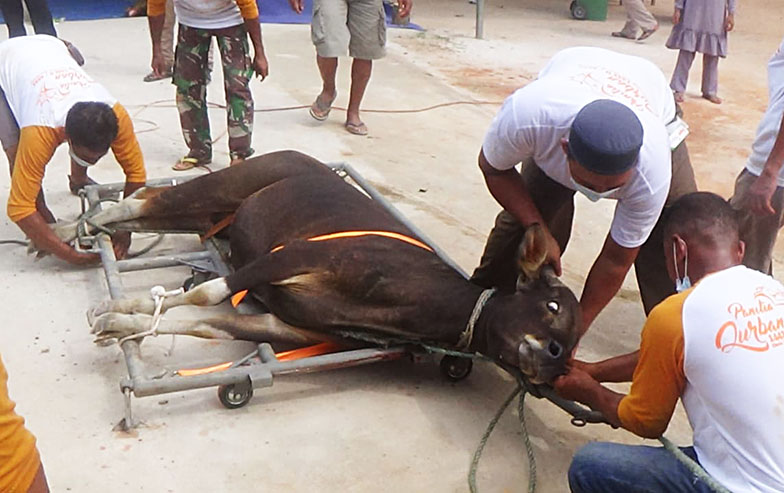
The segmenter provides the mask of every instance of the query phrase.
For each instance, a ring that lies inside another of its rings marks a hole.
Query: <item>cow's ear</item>
[[[518,264],[520,271],[520,276],[518,280],[518,287],[521,287],[520,283],[538,279],[547,256],[546,242],[546,238],[544,230],[539,224],[533,224],[527,228],[520,248]]]

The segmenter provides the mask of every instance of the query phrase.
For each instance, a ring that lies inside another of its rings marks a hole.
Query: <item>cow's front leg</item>
[[[112,223],[140,218],[144,216],[144,205],[148,200],[139,197],[146,195],[147,188],[141,188],[128,197],[117,203],[103,209],[88,219],[92,224],[100,226],[105,226]],[[57,223],[52,226],[54,233],[64,242],[69,243],[77,238],[78,232],[79,221]],[[93,234],[96,230],[88,225],[86,228],[89,234]]]
[[[321,334],[291,326],[271,314],[253,315],[228,314],[200,320],[160,320],[155,331],[152,331],[153,316],[144,314],[106,313],[96,318],[92,326],[92,333],[96,335],[95,343],[103,343],[113,339],[119,340],[148,332],[146,335],[187,335],[202,338],[236,340],[246,340],[260,342],[282,342],[299,345],[315,344],[330,339]]]
[[[229,288],[225,278],[218,278],[203,283],[182,294],[165,297],[162,304],[161,313],[173,307],[185,305],[206,306],[217,305],[232,294]],[[153,315],[155,308],[155,301],[150,297],[145,298],[136,298],[109,300],[100,303],[87,312],[88,320],[90,326],[100,316],[106,313],[142,314]]]

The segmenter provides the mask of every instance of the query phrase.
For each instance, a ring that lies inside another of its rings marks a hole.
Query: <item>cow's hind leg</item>
[[[272,314],[253,315],[225,314],[217,317],[195,320],[160,320],[155,335],[187,335],[201,338],[235,340],[244,340],[260,342],[279,342],[298,345],[305,345],[323,342],[330,339],[319,333],[298,328],[285,324]],[[96,337],[95,342],[100,343],[114,339],[118,340],[147,332],[152,328],[152,316],[145,314],[106,313],[96,318],[92,326],[92,332]]]
[[[218,278],[203,283],[184,293],[166,297],[162,301],[161,314],[173,307],[186,305],[203,306],[211,306],[219,304],[233,293],[229,288],[225,278]],[[155,301],[150,297],[143,297],[139,298],[127,298],[103,301],[87,312],[88,322],[92,325],[95,319],[106,313],[135,314],[142,314],[153,315],[155,308]]]

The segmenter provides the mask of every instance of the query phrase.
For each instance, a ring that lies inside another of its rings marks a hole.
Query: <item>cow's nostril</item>
[[[563,353],[563,347],[557,342],[552,339],[547,348],[550,355],[554,358],[559,358]]]

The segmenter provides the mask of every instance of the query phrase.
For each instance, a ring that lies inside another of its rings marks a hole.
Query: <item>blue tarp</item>
[[[49,6],[55,19],[74,20],[87,20],[124,17],[126,9],[133,4],[133,0],[49,0]],[[311,19],[312,1],[306,1],[306,10],[301,14],[296,14],[290,7],[288,0],[265,0],[259,3],[260,9],[260,22],[265,23],[292,24],[309,24]],[[392,26],[421,30],[421,27],[415,24],[410,24],[406,26],[398,26],[391,24],[392,14],[392,8],[385,4],[385,8],[387,16],[387,25]]]

